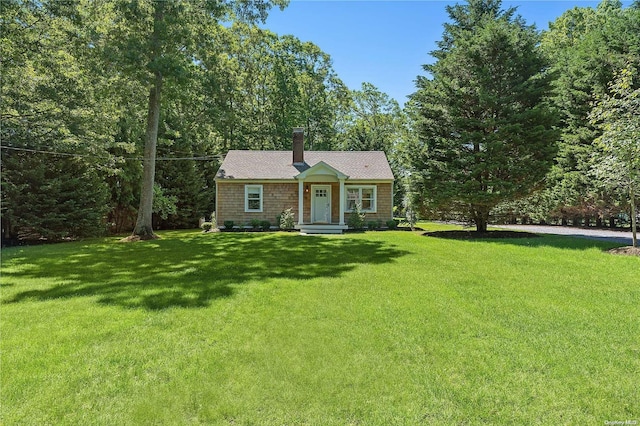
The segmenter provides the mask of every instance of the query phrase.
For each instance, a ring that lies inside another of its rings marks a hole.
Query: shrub
[[[416,212],[411,208],[409,206],[406,210],[406,220],[410,227],[413,232],[415,225],[418,220],[418,216]]]
[[[215,212],[212,212],[211,215],[211,219],[212,227],[216,227],[217,226],[217,222],[215,214]]]
[[[379,222],[374,221],[370,221],[368,222],[367,223],[367,228],[370,230],[375,230],[379,228],[378,223]]]
[[[232,220],[225,220],[224,223],[224,228],[229,230],[233,229],[234,225],[234,221]]]
[[[257,229],[261,226],[261,220],[257,219],[251,219],[249,223],[252,228]]]
[[[200,227],[205,232],[212,230],[213,224],[212,222],[203,222]]]
[[[294,228],[295,224],[295,216],[293,212],[292,208],[288,208],[281,213],[278,220],[280,228],[284,230],[289,230]]]
[[[391,219],[387,221],[386,220],[386,224],[387,228],[392,230],[397,228],[397,224],[396,220],[392,219]]]
[[[365,222],[365,214],[362,212],[360,203],[356,203],[348,218],[347,223],[349,227],[353,229],[360,230],[364,228]]]
[[[262,220],[264,221],[260,221],[259,226],[263,231],[267,231],[270,230],[271,224],[268,220]]]

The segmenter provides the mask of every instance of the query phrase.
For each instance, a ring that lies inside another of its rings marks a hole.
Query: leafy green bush
[[[259,224],[260,229],[264,230],[262,231],[266,231],[270,230],[271,224],[268,220],[261,220]]]
[[[234,221],[232,220],[227,220],[225,221],[224,222],[224,228],[228,230],[229,230],[233,229],[234,225]]]
[[[211,230],[213,226],[213,223],[211,222],[203,222],[200,227],[201,227],[202,230],[206,232]]]
[[[392,230],[397,228],[397,224],[396,220],[392,219],[386,221],[386,225],[388,229]]]
[[[252,228],[256,229],[260,228],[261,224],[261,220],[259,219],[251,219],[249,223]]]
[[[288,208],[282,212],[279,216],[279,223],[280,229],[287,230],[293,229],[295,225],[295,216],[292,208]]]
[[[364,228],[365,222],[365,215],[362,211],[361,203],[356,203],[347,220],[347,225],[351,228],[356,230],[360,230]]]
[[[177,214],[177,205],[178,199],[176,196],[166,195],[165,190],[158,184],[154,182],[153,191],[153,212],[158,214],[161,218],[166,220],[169,216]]]
[[[370,230],[375,230],[379,228],[378,223],[379,222],[373,221],[368,221],[367,224],[367,228]]]

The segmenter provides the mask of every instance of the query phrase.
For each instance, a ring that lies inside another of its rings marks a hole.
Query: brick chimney
[[[304,164],[304,128],[298,127],[293,129],[293,164],[295,165],[300,164]]]

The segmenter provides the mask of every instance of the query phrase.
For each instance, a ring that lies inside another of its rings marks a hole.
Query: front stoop
[[[297,224],[299,225],[295,225],[295,229],[299,230],[301,234],[342,234],[344,230],[348,229],[348,225],[326,224],[305,224],[301,225]]]

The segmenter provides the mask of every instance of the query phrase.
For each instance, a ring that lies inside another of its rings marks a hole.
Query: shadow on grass
[[[27,256],[16,255],[10,262],[21,266],[14,272],[4,272],[4,281],[39,278],[51,279],[55,284],[43,289],[24,290],[2,303],[17,303],[27,300],[43,301],[62,298],[95,297],[99,303],[130,308],[143,308],[151,310],[179,307],[191,308],[208,306],[212,300],[232,296],[235,286],[252,281],[263,281],[276,278],[307,279],[322,277],[337,277],[355,268],[357,264],[381,264],[391,262],[407,253],[388,243],[348,238],[323,238],[276,234],[242,234],[223,233],[213,235],[177,234],[164,239],[139,243],[73,244],[50,247],[38,257],[31,253]]]
[[[521,231],[489,231],[485,233],[477,233],[474,231],[436,231],[434,232],[425,232],[423,236],[446,239],[454,241],[476,242],[513,245],[533,248],[540,247],[549,247],[572,250],[587,250],[595,247],[606,251],[623,244],[614,239],[600,238],[586,238],[580,235],[570,235],[538,234]]]

